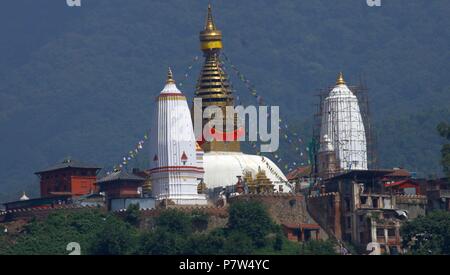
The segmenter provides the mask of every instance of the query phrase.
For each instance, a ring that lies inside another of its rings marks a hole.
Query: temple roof
[[[166,83],[163,89],[160,93],[160,97],[171,96],[182,96],[184,97],[183,93],[177,88],[176,83],[174,79],[172,71],[170,67],[168,69]]]
[[[381,179],[382,177],[387,175],[393,172],[393,170],[389,170],[382,169],[378,170],[354,170],[343,173],[327,180],[330,181],[342,179],[353,179],[357,180],[370,179],[378,178]]]
[[[287,176],[286,176],[288,180],[294,180],[300,177],[309,177],[311,174],[311,166],[300,166],[289,172]]]
[[[102,183],[118,181],[144,181],[145,179],[139,176],[132,174],[131,174],[124,170],[121,170],[114,172],[104,177],[97,181],[95,182],[98,183]]]
[[[95,169],[97,170],[102,168],[96,165],[85,163],[69,158],[68,158],[66,159],[65,159],[61,162],[54,165],[46,168],[37,172],[35,172],[35,174],[39,174],[52,171],[69,168],[91,169]]]

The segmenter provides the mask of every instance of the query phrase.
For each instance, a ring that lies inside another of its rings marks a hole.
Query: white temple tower
[[[345,82],[342,73],[340,73],[335,86],[324,100],[320,135],[321,139],[320,143],[322,147],[331,141],[332,148],[334,148],[336,155],[336,160],[340,171],[359,170],[367,170],[367,146],[365,130],[357,98],[348,87]],[[322,152],[327,148],[321,148]],[[323,137],[327,138],[326,142]]]
[[[196,142],[194,135],[190,111],[185,97],[177,88],[169,67],[168,78],[164,88],[156,99],[155,110],[151,131],[150,140],[151,144],[150,149],[150,177],[153,185],[152,192],[154,197],[158,200],[168,199],[177,204],[186,205],[203,205],[207,204],[205,195],[196,193],[199,179],[203,178],[204,171],[202,165],[197,161]]]

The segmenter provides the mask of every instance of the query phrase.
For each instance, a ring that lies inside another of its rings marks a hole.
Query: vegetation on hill
[[[268,215],[266,210],[261,204],[253,202],[245,202],[231,205],[229,215],[229,225],[224,228],[218,228],[211,231],[205,230],[204,223],[208,221],[208,217],[204,214],[194,212],[190,214],[171,209],[165,211],[155,220],[153,229],[147,230],[140,228],[135,222],[127,223],[134,210],[130,209],[123,219],[111,214],[103,214],[97,211],[86,211],[74,213],[66,213],[62,212],[51,214],[45,221],[34,221],[27,225],[19,236],[0,235],[0,254],[69,254],[66,248],[69,242],[78,242],[81,247],[81,254],[117,255],[122,254],[169,255],[210,255],[231,254],[236,255],[259,254],[335,254],[334,243],[330,241],[313,242],[303,245],[287,240],[282,233],[279,226],[275,225]]]
[[[181,88],[188,96],[192,96],[201,61],[197,32],[203,27],[207,1],[183,1],[102,0],[84,1],[81,8],[68,8],[64,1],[44,0],[37,1],[15,0],[3,2],[0,11],[0,125],[0,202],[17,199],[23,190],[32,196],[38,194],[38,184],[33,172],[70,155],[83,161],[96,163],[108,168],[117,163],[140,140],[150,124],[153,98],[162,89],[167,65],[172,65],[177,83],[183,82]],[[368,86],[374,126],[377,130],[380,167],[404,166],[424,177],[440,174],[439,151],[443,141],[432,134],[437,123],[450,118],[449,46],[450,2],[411,0],[385,1],[381,8],[370,8],[362,0],[342,1],[319,0],[313,1],[250,1],[229,0],[213,2],[215,20],[224,33],[224,50],[229,58],[254,85],[267,104],[280,106],[281,117],[299,131],[304,142],[297,145],[304,148],[311,133],[311,124],[316,103],[315,90],[333,84],[338,71],[343,70],[349,83],[356,84],[362,74]],[[250,104],[256,102],[226,63],[241,103]],[[285,145],[279,153],[283,160],[300,163],[298,153]],[[186,69],[195,55],[200,57],[191,70]],[[145,155],[133,164],[145,166]]]
[[[424,216],[420,217],[403,225],[401,229],[401,233],[403,241],[403,246],[407,248],[411,254],[430,255],[443,255],[441,254],[450,255],[450,213],[443,211],[436,211]]]
[[[441,158],[441,163],[443,167],[443,171],[446,175],[446,176],[450,178],[450,143],[447,143],[442,146],[441,153],[442,160]],[[438,125],[437,129],[441,137],[442,137],[448,141],[446,142],[450,141],[450,125],[446,123],[443,122]]]

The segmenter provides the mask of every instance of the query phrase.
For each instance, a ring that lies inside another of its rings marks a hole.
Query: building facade
[[[319,192],[308,197],[308,208],[312,216],[320,223],[322,227],[326,228],[339,240],[353,244],[363,251],[370,247],[378,247],[377,252],[392,254],[402,253],[400,227],[404,221],[413,219],[421,215],[425,215],[427,201],[426,196],[397,194],[385,186],[385,180],[389,179],[389,175],[394,173],[394,170],[356,170],[330,178],[324,182],[324,187]]]
[[[94,184],[97,178],[97,174],[100,169],[98,166],[84,163],[68,158],[55,165],[34,173],[40,178],[40,191],[41,197],[48,197],[65,195],[66,196],[75,197],[85,195],[96,192],[96,188]]]

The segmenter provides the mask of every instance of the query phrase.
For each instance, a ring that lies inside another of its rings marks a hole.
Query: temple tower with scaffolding
[[[341,172],[352,170],[368,170],[368,152],[366,128],[360,108],[359,101],[355,94],[350,90],[345,81],[341,72],[337,79],[336,83],[321,100],[320,107],[320,127],[318,139],[320,144],[316,156],[316,171],[318,176],[322,178],[326,178]],[[334,156],[330,153],[334,150]]]

